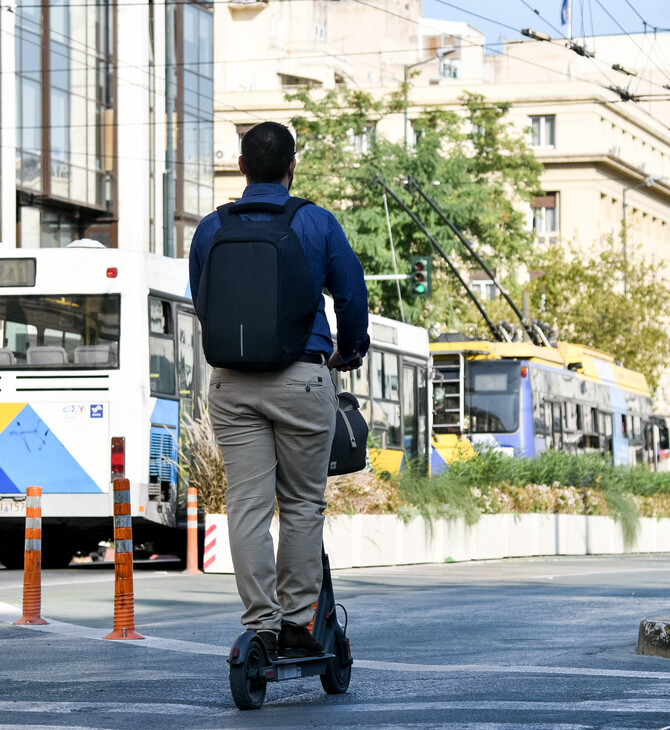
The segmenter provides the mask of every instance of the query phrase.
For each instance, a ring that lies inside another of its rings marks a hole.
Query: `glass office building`
[[[124,216],[133,216],[132,225],[142,232],[134,243],[150,251],[165,253],[164,230],[172,231],[171,255],[186,255],[195,224],[213,205],[213,122],[212,3],[117,3],[105,0],[83,0],[78,3],[56,0],[44,4],[18,3],[15,14],[16,137],[17,247],[63,247],[76,238],[92,238],[109,247],[119,246],[119,220]],[[131,168],[135,160],[147,200],[138,195],[125,207],[118,186],[130,184],[119,172]],[[120,128],[136,117],[138,121],[130,146]],[[167,120],[165,100],[169,85],[173,112]],[[174,69],[173,84],[166,84],[166,68]],[[167,147],[167,126],[174,140],[169,153]],[[163,212],[168,211],[171,225],[164,226]],[[165,196],[170,195],[173,205],[165,205]]]

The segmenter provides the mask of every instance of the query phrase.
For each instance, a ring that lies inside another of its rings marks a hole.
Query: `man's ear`
[[[294,156],[289,166],[288,171],[290,176],[293,176],[297,162],[296,157]]]
[[[240,172],[244,175],[246,175],[245,165],[244,164],[243,157],[240,155],[238,159],[238,165]]]

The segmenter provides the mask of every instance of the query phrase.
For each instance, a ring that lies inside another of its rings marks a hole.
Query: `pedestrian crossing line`
[[[372,702],[338,703],[336,709],[337,715],[363,713],[385,714],[412,713],[468,711],[466,712],[509,712],[518,717],[518,713],[539,713],[556,712],[577,714],[583,723],[587,713],[610,714],[647,715],[660,713],[666,715],[670,712],[670,699],[643,700],[610,698],[602,700],[565,701],[466,700],[376,703]],[[239,717],[239,711],[234,708],[224,708],[217,704],[210,705],[161,702],[139,702],[37,701],[0,701],[0,713],[9,712],[14,713],[67,714],[83,712],[91,713],[96,712],[139,715],[154,715],[188,717],[215,717],[219,720],[226,717]],[[263,714],[274,715],[285,712],[287,707],[282,704],[267,703]]]

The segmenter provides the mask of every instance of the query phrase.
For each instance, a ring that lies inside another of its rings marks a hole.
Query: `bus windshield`
[[[0,369],[77,369],[118,368],[118,358],[120,323],[120,294],[73,295],[50,295],[0,296]]]
[[[473,362],[469,364],[466,392],[466,413],[469,417],[469,431],[473,433],[508,433],[518,430],[519,420],[520,363],[516,362]]]

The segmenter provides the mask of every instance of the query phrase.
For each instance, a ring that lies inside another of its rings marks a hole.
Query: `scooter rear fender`
[[[247,630],[239,634],[236,638],[231,647],[227,662],[232,665],[238,665],[243,663],[253,642],[261,648],[265,657],[266,664],[270,664],[265,647],[261,639],[255,631],[251,630]]]

